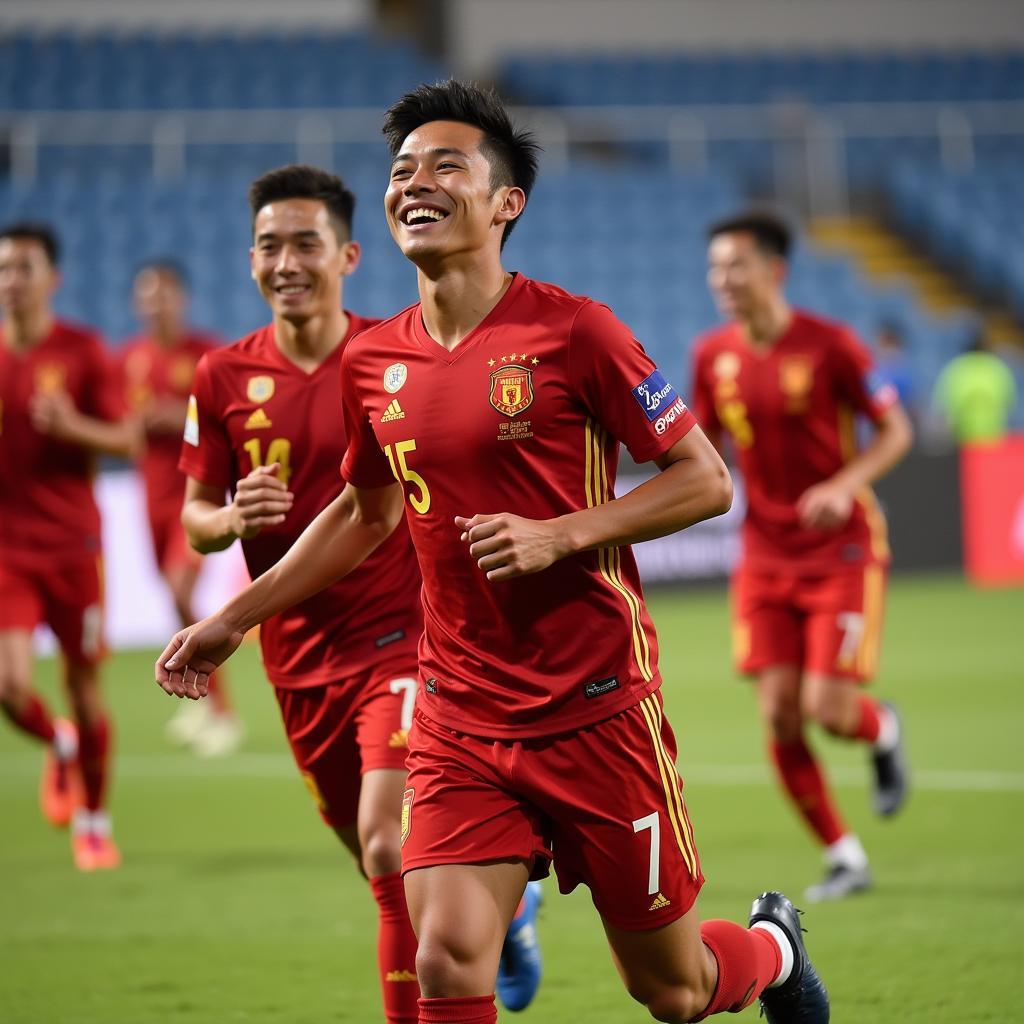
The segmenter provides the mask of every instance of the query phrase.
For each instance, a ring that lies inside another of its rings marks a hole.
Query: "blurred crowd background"
[[[882,492],[892,521],[897,567],[961,564],[972,497],[961,494],[959,442],[974,443],[981,402],[988,446],[1024,427],[1024,22],[1018,0],[611,0],[291,0],[287,3],[221,0],[6,0],[0,11],[0,222],[29,218],[52,222],[63,240],[61,313],[99,327],[115,347],[136,331],[131,299],[132,276],[144,259],[172,258],[189,272],[194,324],[231,339],[265,322],[266,310],[249,278],[247,184],[266,169],[299,160],[340,172],[359,197],[355,234],[364,246],[364,263],[346,288],[347,304],[364,315],[389,315],[415,299],[415,279],[387,235],[381,209],[388,160],[379,132],[382,110],[410,86],[454,74],[494,84],[541,137],[545,151],[539,185],[507,251],[507,266],[605,301],[630,326],[669,376],[685,384],[690,344],[717,319],[704,281],[705,226],[753,202],[783,211],[802,232],[788,292],[795,303],[851,324],[870,345],[919,424],[919,452]],[[1008,503],[1006,543],[1000,550],[1024,578],[1024,493],[983,499]],[[1024,455],[1009,442],[1010,454],[987,473],[1024,480]],[[699,561],[698,575],[723,569],[718,556]]]

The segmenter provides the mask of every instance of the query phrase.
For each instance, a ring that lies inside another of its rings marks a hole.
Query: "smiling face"
[[[254,243],[250,251],[252,276],[275,316],[299,326],[317,317],[330,316],[341,308],[341,279],[354,271],[358,263],[360,250],[357,242],[339,240],[326,205],[318,199],[286,199],[269,203],[258,211],[254,221]]]
[[[520,214],[526,202],[523,190],[507,184],[492,188],[492,165],[482,146],[484,135],[478,128],[460,122],[436,121],[422,125],[407,137],[392,164],[390,182],[385,197],[385,211],[391,233],[404,255],[417,264],[493,248],[495,255],[499,252],[504,226]]]
[[[765,251],[758,245],[754,235],[748,232],[724,232],[711,239],[708,252],[708,284],[722,314],[731,319],[748,320],[759,310],[770,304],[779,294],[785,275],[785,262],[781,258]]]
[[[59,283],[59,272],[51,263],[42,242],[29,238],[7,237],[0,240],[0,309],[4,314],[18,319],[40,315],[49,309],[52,297]]]

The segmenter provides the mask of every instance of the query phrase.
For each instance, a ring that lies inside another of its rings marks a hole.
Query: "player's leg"
[[[827,783],[825,774],[805,735],[801,698],[801,666],[804,660],[804,623],[801,612],[793,604],[793,580],[777,574],[761,574],[740,571],[734,581],[733,591],[735,656],[739,670],[754,676],[760,715],[764,728],[768,753],[782,787],[816,839],[826,848],[839,841],[848,831]]]
[[[231,703],[223,668],[211,674],[207,700],[200,702],[185,702],[167,725],[168,735],[174,742],[191,745],[202,756],[223,756],[234,751],[242,740],[244,731]],[[176,516],[155,518],[151,509],[150,518],[151,532],[160,572],[168,586],[180,624],[184,627],[198,621],[192,601],[202,562],[201,557],[189,547],[186,536]]]
[[[494,1024],[497,1019],[494,997],[494,987],[500,953],[510,923],[530,875],[525,861],[515,859],[481,864],[440,864],[408,871],[405,879],[408,904],[419,940],[417,968],[421,992],[419,1024]]]
[[[703,876],[679,776],[675,768],[675,739],[662,711],[660,696],[656,692],[634,707],[584,731],[531,751],[530,789],[536,785],[542,810],[553,822],[553,844],[560,889],[565,893],[581,882],[588,885],[607,934],[617,968],[630,994],[657,1020],[681,1023],[724,1011],[736,1012],[761,997],[770,1021],[788,1019],[776,1013],[775,1002],[784,995],[802,1014],[791,1018],[811,1024],[827,1022],[827,996],[812,967],[805,970],[803,953],[795,911],[778,893],[767,902],[783,914],[790,931],[764,927],[746,928],[728,921],[701,922],[695,906]],[[567,766],[580,763],[601,765],[601,772],[568,774]]]
[[[537,878],[551,859],[540,812],[516,793],[516,780],[522,761],[522,744],[479,739],[455,733],[417,714],[410,734],[409,771],[403,805],[403,864],[409,908],[419,940],[417,971],[422,991],[420,1023],[491,1024],[496,1020],[494,996],[497,967],[507,931],[532,871]]]

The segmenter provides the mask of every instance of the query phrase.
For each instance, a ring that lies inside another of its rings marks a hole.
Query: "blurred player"
[[[41,793],[43,814],[57,827],[72,826],[72,848],[77,868],[89,870],[117,867],[121,857],[113,841],[106,799],[111,753],[111,726],[101,691],[99,665],[104,653],[100,517],[91,486],[97,453],[130,456],[134,435],[128,423],[119,421],[121,405],[115,376],[95,332],[56,319],[51,302],[60,281],[57,238],[48,226],[25,223],[0,229],[0,305],[5,319],[0,327],[0,705],[14,725],[48,746]],[[62,653],[63,680],[75,724],[54,717],[32,685],[32,632],[41,622],[51,626]]]
[[[182,519],[193,545],[200,551],[221,550],[239,538],[254,579],[276,564],[312,520],[338,495],[343,485],[337,471],[347,447],[340,417],[340,358],[350,338],[374,322],[343,310],[343,279],[357,267],[361,250],[351,236],[354,197],[337,177],[315,168],[291,165],[257,179],[249,192],[253,218],[252,275],[273,313],[272,323],[228,348],[206,355],[198,367],[181,453],[181,468],[189,477]],[[387,1021],[397,1024],[416,1020],[415,943],[399,873],[401,816],[407,742],[416,690],[416,648],[422,628],[419,574],[407,529],[402,528],[346,580],[263,623],[260,635],[265,667],[276,694],[295,759],[323,817],[352,852],[369,881],[380,910],[379,966]],[[526,1006],[539,983],[539,959],[531,927],[537,911],[535,898],[521,912],[507,979],[509,997]]]
[[[127,406],[139,418],[145,435],[145,447],[140,460],[151,537],[158,569],[167,583],[182,627],[195,621],[192,599],[202,560],[189,545],[180,521],[186,479],[178,468],[182,432],[193,375],[200,356],[217,346],[216,339],[190,330],[187,323],[187,284],[183,270],[171,261],[153,261],[140,268],[134,280],[134,305],[144,333],[126,345],[122,360]],[[242,737],[242,727],[231,706],[222,674],[214,676],[210,704],[184,705],[168,724],[168,734],[176,743],[189,744],[202,756],[221,756],[236,749]]]
[[[420,1024],[493,1024],[495,979],[506,929],[529,878],[545,875],[553,856],[562,892],[588,884],[628,991],[659,1020],[680,1022],[746,1006],[760,995],[769,1021],[827,1022],[828,997],[805,952],[796,911],[780,893],[755,900],[749,929],[722,920],[701,924],[695,904],[703,879],[674,761],[676,743],[662,711],[656,640],[628,543],[674,531],[728,509],[732,492],[727,470],[681,401],[630,334],[604,306],[503,270],[500,248],[524,207],[536,173],[536,145],[514,128],[497,98],[458,81],[421,87],[390,108],[384,126],[394,161],[384,206],[393,237],[418,270],[420,303],[358,336],[344,354],[342,384],[349,444],[342,470],[348,485],[276,566],[215,615],[174,638],[156,664],[158,679],[168,692],[195,698],[204,693],[206,674],[236,648],[248,627],[348,573],[389,536],[401,517],[403,502],[423,574],[424,635],[402,823],[406,892],[419,937]],[[611,500],[621,438],[638,460],[655,460],[662,473],[621,499]]]
[[[709,333],[694,349],[695,414],[717,445],[728,432],[747,488],[748,511],[743,530],[743,555],[733,586],[735,655],[740,671],[754,675],[771,755],[783,786],[825,850],[827,877],[806,892],[810,900],[837,899],[872,884],[866,854],[840,813],[804,732],[807,721],[816,722],[832,735],[868,744],[873,759],[876,811],[893,815],[905,800],[907,781],[897,712],[857,688],[874,674],[878,657],[889,552],[884,517],[869,486],[904,457],[913,433],[892,386],[873,376],[870,355],[845,327],[789,307],[783,292],[790,241],[788,226],[769,214],[752,213],[716,224],[709,231],[709,285],[729,323]],[[874,439],[859,453],[854,442],[854,417],[865,416],[874,424]]]

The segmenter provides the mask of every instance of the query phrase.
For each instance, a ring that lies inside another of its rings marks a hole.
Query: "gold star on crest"
[[[515,362],[516,358],[516,354],[514,351],[508,358],[510,362]]]
[[[533,365],[537,365],[539,364],[539,360],[535,357],[534,356],[531,360],[531,364]]]
[[[492,358],[488,360],[488,365],[489,367],[493,367],[495,365],[496,361]]]
[[[520,355],[520,361],[525,361],[527,357],[528,356],[524,353]]]
[[[508,360],[508,357],[503,355],[501,358],[501,362],[505,364]]]

